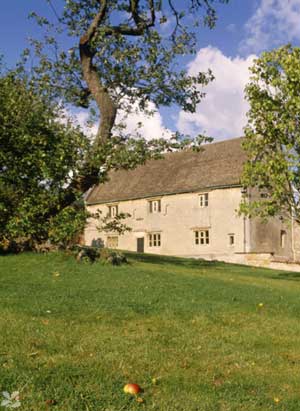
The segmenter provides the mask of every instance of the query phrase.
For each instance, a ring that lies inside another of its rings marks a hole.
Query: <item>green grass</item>
[[[131,262],[128,266],[114,267],[97,264],[79,264],[71,257],[61,254],[0,256],[0,391],[21,390],[22,411],[41,411],[45,410],[104,411],[138,410],[183,411],[300,411],[300,274],[275,271],[223,264],[153,256],[131,256]],[[128,382],[135,382],[143,386],[142,403],[123,393],[123,385]],[[46,400],[56,400],[56,405],[46,405]],[[277,405],[273,400],[277,397],[281,400]]]

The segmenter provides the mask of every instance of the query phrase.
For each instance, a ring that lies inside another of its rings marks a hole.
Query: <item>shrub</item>
[[[101,249],[93,247],[86,247],[76,246],[75,249],[76,261],[81,262],[88,261],[92,263],[97,261],[101,262],[105,264],[118,265],[128,263],[126,256],[122,253],[117,251],[106,248]]]

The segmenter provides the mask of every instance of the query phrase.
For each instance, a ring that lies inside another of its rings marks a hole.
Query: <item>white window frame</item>
[[[199,195],[199,204],[200,208],[203,208],[208,207],[209,201],[209,193],[207,192],[208,193],[203,193]]]
[[[117,216],[118,214],[118,205],[109,205],[108,208],[108,213],[109,217],[113,218]]]
[[[209,245],[210,243],[210,230],[208,229],[200,229],[194,231],[194,236],[195,245]]]
[[[149,203],[149,213],[156,214],[161,212],[161,201],[160,199],[156,199],[154,200],[150,200]]]
[[[161,233],[153,232],[155,233],[149,233],[148,236],[148,243],[149,247],[161,247]]]

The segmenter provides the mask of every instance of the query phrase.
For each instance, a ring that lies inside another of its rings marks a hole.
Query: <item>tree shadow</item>
[[[161,265],[164,264],[172,264],[180,266],[195,268],[212,267],[217,265],[221,265],[223,263],[216,261],[209,261],[201,259],[182,258],[178,257],[158,255],[156,254],[151,254],[128,252],[123,252],[129,259],[134,260],[140,262],[155,264]]]
[[[271,278],[277,280],[296,281],[300,281],[300,272],[280,272],[276,277],[274,276]]]

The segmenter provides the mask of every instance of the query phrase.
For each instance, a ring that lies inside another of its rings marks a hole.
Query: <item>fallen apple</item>
[[[129,383],[125,385],[123,389],[125,393],[133,395],[137,395],[140,391],[141,393],[141,387],[137,384],[131,383]]]

